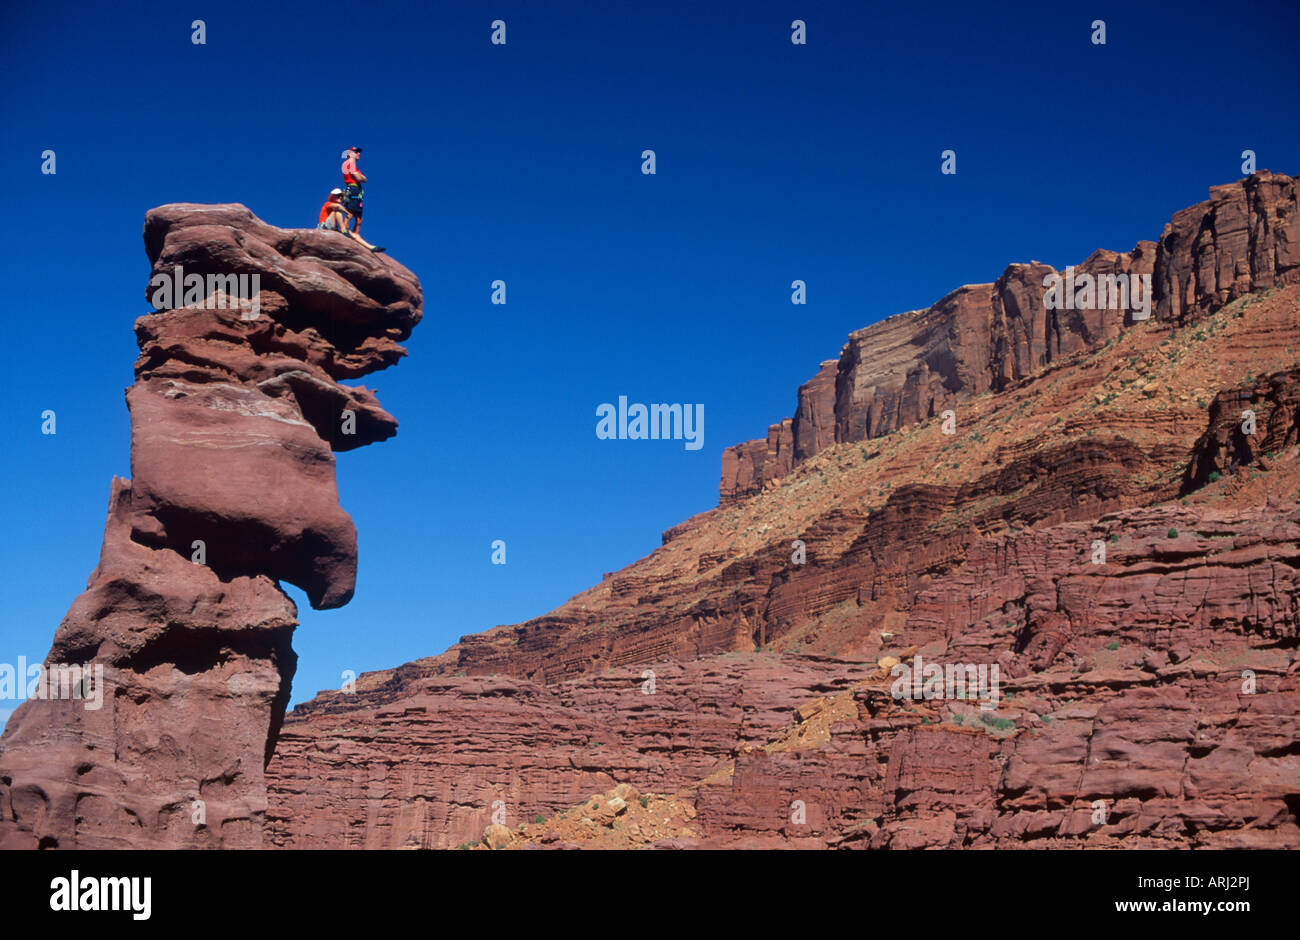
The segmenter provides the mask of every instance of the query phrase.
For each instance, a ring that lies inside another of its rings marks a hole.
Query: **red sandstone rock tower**
[[[406,353],[400,345],[423,315],[420,284],[406,268],[331,232],[275,229],[241,206],[176,204],[149,211],[143,233],[154,279],[202,280],[201,297],[178,290],[174,308],[140,317],[135,326],[141,353],[127,397],[132,422],[131,481],[113,479],[100,563],[55,634],[46,663],[103,666],[102,697],[34,699],[19,706],[0,741],[0,847],[260,847],[267,800],[264,774],[287,706],[296,658],[290,645],[297,609],[276,581],[298,584],[316,609],[342,606],[352,597],[357,561],[355,526],[338,503],[333,453],[392,437],[397,425],[368,390],[337,384],[393,364]],[[241,274],[252,295],[237,290]]]

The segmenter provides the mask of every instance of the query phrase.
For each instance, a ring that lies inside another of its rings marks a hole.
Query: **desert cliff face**
[[[144,243],[156,277],[198,275],[202,283],[191,296],[181,292],[135,323],[141,354],[126,399],[131,416],[131,480],[114,479],[99,566],[57,630],[46,662],[103,669],[98,708],[87,697],[34,699],[19,706],[0,740],[0,847],[256,847],[262,845],[267,796],[264,772],[283,719],[296,660],[290,644],[297,610],[277,581],[300,585],[316,608],[338,607],[352,598],[357,562],[356,535],[351,519],[338,503],[333,453],[385,439],[397,425],[367,390],[337,383],[394,363],[422,311],[419,282],[396,262],[363,252],[335,233],[274,229],[241,206],[174,205],[154,209],[145,218]],[[246,275],[244,293],[226,275]],[[146,297],[160,297],[153,277]]]
[[[299,584],[317,608],[346,604],[356,583],[356,534],[334,486],[334,453],[392,437],[397,425],[367,390],[338,384],[395,363],[421,314],[420,285],[406,269],[328,233],[273,229],[240,206],[167,206],[148,213],[144,241],[155,273],[260,274],[259,315],[189,303],[139,319],[136,382],[130,389],[132,480],[114,480],[100,564],[58,630],[47,661],[104,666],[103,708],[76,699],[27,701],[0,737],[0,846],[380,848],[519,847],[1300,847],[1300,225],[1293,179],[1261,172],[1174,216],[1159,239],[1122,254],[1097,250],[1075,273],[1150,278],[1150,318],[1119,309],[1047,309],[1042,263],[1013,264],[992,284],[963,286],[934,304],[861,330],[798,391],[795,415],[724,454],[720,505],[665,531],[660,548],[540,618],[466,637],[442,654],[360,677],[353,692],[325,692],[286,715],[296,610],[277,582]]]
[[[799,391],[795,416],[725,455],[721,505],[664,532],[662,547],[539,619],[466,637],[444,654],[359,678],[356,693],[325,692],[289,715],[269,772],[268,840],[284,847],[646,847],[1300,847],[1298,592],[1300,517],[1300,230],[1291,178],[1263,173],[1211,191],[1211,201],[1178,213],[1159,239],[1124,254],[1096,251],[1077,272],[1150,274],[1153,315],[1143,321],[1119,310],[1046,310],[1042,264],[1013,265],[993,284],[960,288],[933,306],[863,329]],[[998,669],[997,698],[924,694],[934,665]],[[942,410],[953,409],[954,434],[942,432]],[[922,678],[897,688],[903,666]]]
[[[1043,278],[1058,272],[1045,263],[1011,264],[994,283],[963,286],[925,310],[901,314],[851,334],[838,360],[824,362],[816,376],[799,389],[795,417],[772,426],[766,439],[741,444],[724,451],[720,495],[723,506],[751,494],[830,445],[872,439],[938,415],[941,411],[987,392],[1003,390],[1066,356],[1100,347],[1136,322],[1131,296],[1126,307],[1079,310],[1045,308]],[[1148,315],[1168,323],[1185,324],[1247,293],[1300,282],[1300,221],[1295,180],[1263,171],[1236,183],[1211,188],[1209,200],[1176,213],[1157,242],[1142,241],[1128,254],[1098,250],[1075,268],[1078,275],[1149,274],[1153,296]]]

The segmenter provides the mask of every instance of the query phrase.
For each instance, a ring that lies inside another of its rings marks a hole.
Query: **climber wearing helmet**
[[[342,166],[345,188],[343,204],[355,222],[355,233],[360,234],[362,221],[364,192],[363,185],[367,178],[356,165],[362,151],[361,147],[349,147],[342,155],[344,162]]]
[[[359,234],[349,231],[347,227],[347,219],[351,214],[341,201],[344,191],[338,188],[332,189],[327,200],[321,208],[317,228],[322,230],[335,231],[355,240],[365,247],[376,253],[380,253],[386,251],[384,247],[375,246],[362,239]]]

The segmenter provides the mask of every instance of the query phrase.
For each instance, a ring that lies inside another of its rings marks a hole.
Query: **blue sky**
[[[1240,177],[1242,149],[1255,149],[1261,169],[1300,172],[1300,126],[1294,111],[1300,14],[1293,3],[1185,4],[1174,16],[1149,3],[998,4],[994,13],[964,5],[795,2],[610,4],[494,2],[449,5],[261,4],[118,4],[98,11],[67,3],[28,4],[9,11],[1,43],[7,88],[0,104],[7,197],[4,498],[8,535],[0,544],[8,591],[0,623],[0,662],[43,657],[56,626],[96,565],[112,475],[129,476],[129,423],[122,392],[132,382],[133,319],[146,312],[142,215],[164,202],[241,202],[275,226],[311,226],[347,145],[360,144],[368,177],[365,234],[422,278],[426,314],[401,365],[362,379],[402,424],[395,440],[338,456],[339,494],[359,527],[360,567],[355,600],[343,610],[312,612],[299,591],[297,702],[356,673],[440,652],[464,634],[536,616],[658,546],[660,531],[715,504],[721,451],[793,413],[796,390],[854,329],[932,302],[962,283],[993,280],[1010,261],[1079,262],[1097,246],[1126,251],[1216,184]],[[597,440],[595,408],[618,399],[704,404],[705,444]],[[790,283],[807,281],[808,305],[790,305]],[[957,151],[957,175],[939,174],[942,150]],[[42,410],[57,411],[58,434],[40,434]],[[492,280],[507,281],[507,305],[490,304]],[[507,541],[507,565],[490,564],[492,540]],[[793,19],[807,21],[807,45],[790,44]],[[490,44],[491,21],[506,20],[506,46]],[[657,175],[641,174],[641,151],[656,150]],[[1106,20],[1107,45],[1090,43],[1091,22]],[[191,44],[192,19],[205,19],[207,44]],[[56,151],[57,174],[40,174],[43,150]]]

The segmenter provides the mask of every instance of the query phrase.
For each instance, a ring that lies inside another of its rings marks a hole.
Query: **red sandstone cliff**
[[[1010,265],[995,283],[963,286],[924,310],[903,313],[851,334],[837,361],[824,362],[815,377],[799,389],[795,416],[770,427],[766,438],[729,447],[723,454],[720,494],[722,506],[750,494],[833,443],[874,438],[925,419],[990,390],[999,391],[1071,353],[1095,348],[1135,322],[1130,309],[1047,310],[1044,303],[1044,278],[1059,271],[1035,262]],[[1262,171],[1236,183],[1211,188],[1211,199],[1176,213],[1157,242],[1141,241],[1130,253],[1095,252],[1077,267],[1079,274],[1151,274],[1154,318],[1184,323],[1251,291],[1300,282],[1300,224],[1294,179]]]
[[[289,715],[270,774],[269,840],[285,847],[601,846],[1016,847],[1299,847],[1300,572],[1300,240],[1292,179],[1260,173],[1175,216],[1160,240],[1124,255],[1096,252],[1082,268],[1154,273],[1154,316],[1138,323],[1111,311],[1053,313],[1042,308],[1043,265],[1013,265],[996,284],[962,288],[934,306],[863,330],[801,390],[796,416],[730,456],[734,489],[721,505],[664,532],[662,547],[541,618],[468,636],[443,655],[360,677],[355,695],[327,691]],[[894,699],[891,667],[929,663],[998,666],[1003,682],[995,710],[966,699]],[[956,434],[944,435],[935,416],[945,406],[959,411]],[[1256,432],[1241,430],[1241,411],[1255,413]]]
[[[900,630],[905,661],[999,662],[1005,670],[998,710],[984,712],[975,700],[897,701],[885,670],[860,661],[796,654],[726,654],[657,665],[652,695],[641,667],[623,668],[547,686],[522,679],[436,676],[409,665],[353,696],[327,692],[290,717],[272,768],[269,839],[277,845],[320,848],[442,848],[476,842],[499,811],[508,831],[489,834],[500,846],[591,845],[618,847],[1300,847],[1300,755],[1300,661],[1296,644],[1300,578],[1300,508],[1215,511],[1161,506],[982,541],[952,577],[924,592]],[[1087,547],[1116,535],[1107,563],[1092,566]]]
[[[418,286],[400,267],[368,257],[317,257],[337,245],[270,229],[228,207],[182,207],[145,233],[153,261],[200,266],[254,241],[268,245],[263,322],[186,310],[142,319],[133,408],[133,481],[116,483],[100,568],[60,629],[50,659],[92,655],[109,666],[111,707],[88,713],[76,701],[25,704],[0,742],[0,845],[259,845],[338,848],[539,847],[1300,847],[1300,636],[1300,300],[1294,182],[1261,173],[1176,216],[1160,240],[1123,255],[1096,252],[1083,269],[1152,272],[1156,315],[1139,323],[1107,311],[1054,313],[1041,308],[1043,265],[1012,266],[996,284],[963,288],[933,306],[863,330],[801,390],[796,417],[775,427],[724,504],[667,530],[660,548],[543,617],[464,638],[443,655],[360,677],[356,693],[325,692],[279,721],[292,667],[293,608],[271,579],[299,582],[320,607],[347,601],[356,546],[334,494],[331,451],[390,436],[395,425],[368,393],[333,381],[393,362],[419,314]],[[265,444],[264,473],[302,479],[282,517],[255,512],[217,492],[216,567],[188,561],[192,528],[208,520],[199,495],[161,471],[179,461],[208,486],[220,486],[188,447]],[[895,698],[892,669],[924,663],[999,668],[996,708],[965,697]],[[338,409],[355,411],[359,440],[338,437]],[[957,433],[945,435],[934,416],[946,406],[958,410]],[[208,804],[209,824],[195,830],[188,809],[196,796]]]

